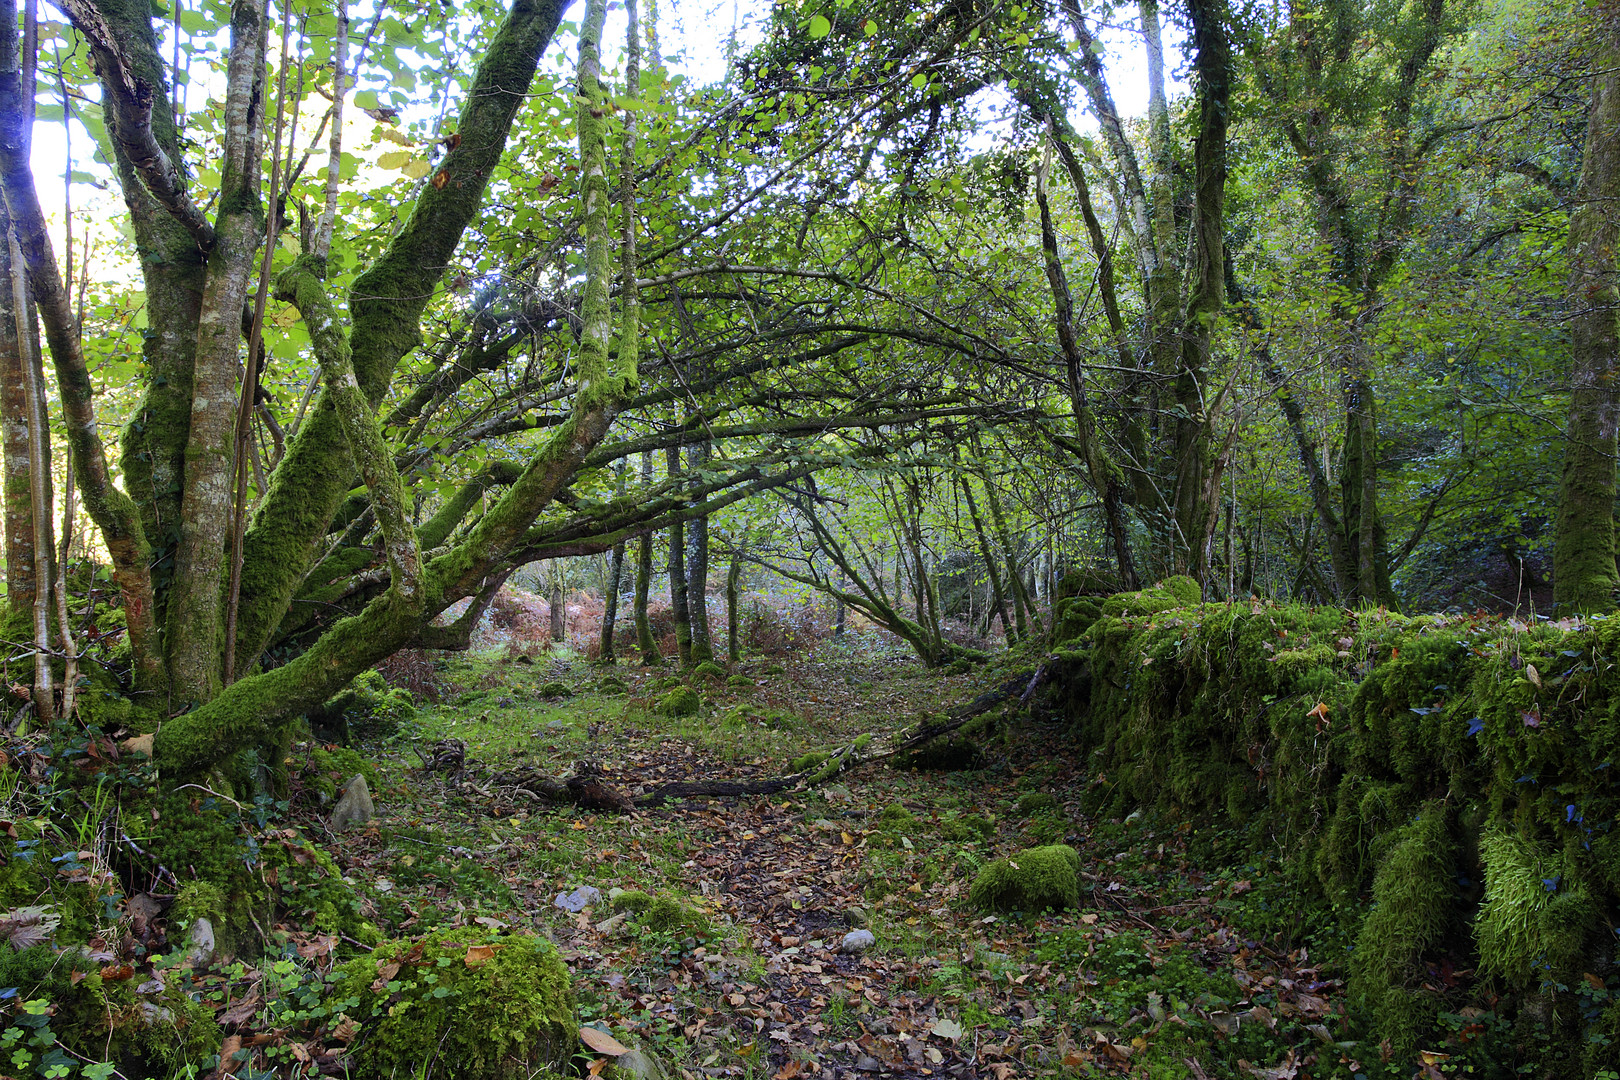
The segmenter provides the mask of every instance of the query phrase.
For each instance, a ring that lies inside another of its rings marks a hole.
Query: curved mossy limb
[[[555,946],[537,936],[455,928],[434,932],[416,941],[390,941],[340,967],[334,998],[355,1002],[346,1012],[362,1026],[350,1074],[361,1080],[444,1073],[466,1080],[525,1080],[540,1070],[562,1074],[577,1047],[578,1017],[569,974]]]

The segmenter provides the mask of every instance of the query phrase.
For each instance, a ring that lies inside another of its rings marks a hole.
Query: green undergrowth
[[[1218,868],[1274,860],[1298,908],[1327,912],[1346,951],[1355,1021],[1387,1049],[1367,1074],[1410,1076],[1420,1050],[1450,1053],[1477,1075],[1598,1075],[1619,1060],[1620,1011],[1608,1003],[1620,917],[1620,669],[1620,619],[1550,623],[1246,602],[1200,605],[1190,580],[1173,579],[1143,593],[1068,598],[1060,606],[1051,699],[1091,764],[1081,804],[1096,817],[1118,819],[1147,806],[1194,824],[1211,839],[1191,843]]]

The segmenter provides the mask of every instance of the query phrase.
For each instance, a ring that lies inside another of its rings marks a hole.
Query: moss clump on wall
[[[980,910],[1037,912],[1048,908],[1057,909],[1079,906],[1079,857],[1075,849],[1067,845],[1056,844],[1024,850],[1011,857],[996,860],[982,869],[971,886],[970,901]]]
[[[437,931],[415,941],[390,941],[342,966],[336,994],[349,1016],[361,1022],[361,1035],[354,1059],[355,1077],[376,1078],[451,1073],[462,1080],[514,1080],[542,1070],[561,1072],[577,1047],[577,1012],[569,975],[555,947],[537,936],[460,928]]]
[[[699,710],[701,702],[698,693],[691,686],[681,685],[671,690],[660,699],[653,710],[660,715],[672,717],[694,716]]]
[[[1427,802],[1414,820],[1400,829],[1373,880],[1372,905],[1362,925],[1350,962],[1352,997],[1367,1009],[1396,1052],[1406,1056],[1415,1049],[1419,1035],[1438,1013],[1439,997],[1434,991],[1420,992],[1427,973],[1423,961],[1447,939],[1458,920],[1458,892],[1447,808],[1441,801]]]
[[[1428,966],[1442,960],[1464,975],[1446,988],[1445,1012],[1473,1004],[1536,1035],[1538,1046],[1599,1036],[1598,1011],[1575,1000],[1586,974],[1617,963],[1616,936],[1601,929],[1620,919],[1620,663],[1620,618],[1553,624],[1450,615],[1404,616],[1379,609],[1349,610],[1257,601],[1200,604],[1185,583],[1166,583],[1140,593],[1064,600],[1047,705],[1063,713],[1090,769],[1080,801],[1092,813],[1119,817],[1146,805],[1222,831],[1222,857],[1240,865],[1257,857],[1277,859],[1304,900],[1328,900],[1344,938],[1357,941],[1354,958],[1358,1029],[1405,1048],[1444,1034],[1428,1027],[1438,1007]]]

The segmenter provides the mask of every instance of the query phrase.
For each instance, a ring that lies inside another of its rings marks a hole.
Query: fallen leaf
[[[931,1029],[931,1033],[941,1038],[954,1041],[962,1036],[963,1030],[958,1022],[948,1019],[936,1020]]]
[[[628,1053],[629,1049],[605,1031],[594,1027],[586,1026],[580,1028],[579,1034],[581,1042],[595,1052],[615,1057]]]
[[[495,949],[487,944],[477,946],[469,946],[463,961],[468,968],[476,968],[492,959]]]

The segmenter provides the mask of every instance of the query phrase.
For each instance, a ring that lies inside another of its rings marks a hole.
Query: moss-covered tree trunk
[[[1596,71],[1583,166],[1569,232],[1571,323],[1571,358],[1569,418],[1554,544],[1554,597],[1560,610],[1579,612],[1612,611],[1617,587],[1615,523],[1617,432],[1620,427],[1620,330],[1616,330],[1620,312],[1620,227],[1620,17],[1611,3],[1598,7],[1599,44],[1591,60]]]
[[[648,609],[653,567],[653,535],[645,532],[638,540],[636,573],[634,590],[633,611],[638,647],[643,665],[655,666],[663,661],[652,631]],[[641,456],[641,476],[644,484],[650,484],[653,477],[653,465],[651,452],[644,452]]]
[[[5,571],[6,598],[10,613],[8,638],[15,640],[25,632],[26,614],[32,611],[36,588],[34,568],[34,526],[31,502],[30,405],[24,368],[31,351],[25,337],[29,323],[18,318],[12,285],[14,266],[9,242],[0,242],[0,443],[3,447]],[[10,237],[10,221],[0,201],[0,237]]]
[[[224,645],[222,592],[227,542],[232,516],[236,467],[235,424],[241,363],[242,316],[263,231],[263,204],[260,198],[266,28],[256,0],[236,0],[231,9],[231,41],[224,98],[224,139],[219,208],[214,223],[214,244],[208,252],[192,362],[191,396],[174,578],[166,610],[165,638],[171,694],[181,703],[209,701],[221,686]]]

